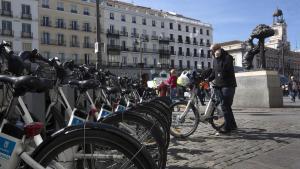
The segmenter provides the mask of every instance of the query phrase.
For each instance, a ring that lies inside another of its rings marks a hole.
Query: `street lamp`
[[[281,41],[278,46],[277,49],[281,49],[281,53],[282,63],[282,74],[285,75],[285,71],[284,56],[284,48],[285,46],[283,42]]]
[[[95,46],[96,50],[95,50],[97,57],[96,69],[100,69],[100,68],[102,65],[101,47],[101,36],[100,19],[101,15],[100,14],[100,1],[102,2],[105,0],[96,0],[96,26],[97,42],[96,41]]]
[[[140,47],[139,46],[140,50],[140,64],[139,62],[140,70],[140,79],[142,79],[142,72],[143,66],[143,62],[142,58],[143,60],[142,51],[143,53],[142,48],[142,42],[144,42],[142,38],[140,37],[137,39],[135,39],[135,44],[138,45],[139,43]]]

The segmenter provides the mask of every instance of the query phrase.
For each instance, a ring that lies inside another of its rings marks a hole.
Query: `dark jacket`
[[[290,80],[288,84],[288,90],[290,91],[294,91],[298,90],[298,81],[294,80]]]
[[[215,80],[214,81],[215,86],[220,87],[235,87],[237,86],[236,81],[233,63],[233,57],[227,53],[227,52],[222,49],[222,52],[220,57],[219,58],[215,58],[213,64],[213,71],[210,77],[209,76],[209,81]]]

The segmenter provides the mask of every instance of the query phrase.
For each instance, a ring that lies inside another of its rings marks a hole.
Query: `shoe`
[[[231,134],[231,131],[219,131],[217,132],[213,135],[218,136],[222,135],[227,136]]]

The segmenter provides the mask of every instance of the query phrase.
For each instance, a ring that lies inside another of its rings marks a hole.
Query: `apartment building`
[[[0,7],[0,41],[4,40],[8,42],[12,45],[14,51],[19,52],[25,50],[31,50],[34,48],[39,48],[38,33],[38,11],[36,10],[38,7],[38,0],[1,0]]]
[[[177,14],[135,5],[118,1],[108,0],[101,3],[100,9],[101,21],[101,32],[102,54],[103,64],[113,67],[125,67],[160,67],[167,68],[171,67],[192,68],[210,67],[212,62],[210,56],[209,47],[212,41],[212,25],[189,18]],[[94,44],[96,40],[96,12],[94,0],[39,0],[39,17],[40,27],[39,31],[40,39],[40,49],[44,55],[50,57],[57,56],[63,60],[72,59],[79,63],[96,64],[96,56],[94,52]]]
[[[134,5],[133,4],[116,1],[109,1],[103,5],[104,11],[104,30],[107,30],[107,49],[106,60],[108,65],[117,66],[133,66],[142,65],[145,67],[167,67],[190,68],[210,67],[212,65],[212,61],[209,49],[212,39],[213,29],[211,25],[197,20],[173,13]]]

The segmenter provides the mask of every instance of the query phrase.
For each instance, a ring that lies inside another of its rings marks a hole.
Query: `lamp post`
[[[100,35],[101,37],[100,21],[100,0],[96,0],[96,25],[97,23],[96,27],[97,41],[95,45],[96,51],[97,58],[96,69],[100,69],[100,68],[102,65],[101,47],[101,40]]]
[[[140,47],[140,64],[139,62],[140,70],[140,79],[142,79],[142,74],[143,64],[143,60],[142,51],[143,53],[142,48],[142,42],[143,42],[140,36],[138,39],[135,39],[135,44],[139,44],[140,45],[139,49]]]

